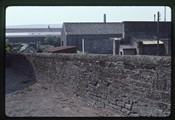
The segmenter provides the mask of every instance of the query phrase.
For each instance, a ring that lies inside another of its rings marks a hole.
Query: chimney
[[[154,13],[154,23],[156,20],[156,15]]]
[[[106,14],[104,14],[104,23],[106,23]]]

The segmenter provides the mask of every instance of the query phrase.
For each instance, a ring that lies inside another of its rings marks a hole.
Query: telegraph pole
[[[84,54],[85,53],[84,46],[84,39],[82,39],[82,53]]]
[[[160,13],[158,11],[157,16],[157,54],[159,57],[159,23],[160,17]]]

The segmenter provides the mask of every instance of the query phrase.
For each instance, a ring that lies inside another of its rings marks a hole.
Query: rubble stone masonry
[[[54,91],[61,91],[65,94],[71,97],[84,101],[88,104],[91,104],[97,107],[104,108],[108,108],[116,112],[125,116],[156,116],[160,117],[165,116],[169,116],[171,113],[171,57],[163,56],[159,57],[155,56],[124,56],[102,55],[94,55],[86,54],[82,55],[72,54],[55,54],[49,53],[45,54],[41,53],[39,54],[11,54],[10,56],[11,66],[17,70],[21,71],[23,73],[35,78],[37,82]]]

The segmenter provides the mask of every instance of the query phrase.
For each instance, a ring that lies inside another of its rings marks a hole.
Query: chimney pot
[[[104,14],[104,23],[106,23],[106,14]]]

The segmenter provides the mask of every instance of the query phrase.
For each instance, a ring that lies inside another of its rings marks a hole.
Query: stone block
[[[125,108],[130,110],[132,106],[131,104],[125,104]]]
[[[156,108],[157,108],[161,110],[170,110],[171,109],[171,105],[166,103],[160,102],[154,102]]]
[[[122,109],[121,111],[128,115],[131,111],[127,109],[123,108]]]
[[[124,107],[124,105],[125,103],[121,101],[117,101],[117,106]]]
[[[110,67],[111,67],[111,62],[105,62],[105,66]]]
[[[169,117],[171,113],[170,111],[164,111],[163,114],[164,117]]]
[[[96,100],[95,104],[97,107],[104,108],[105,106],[105,104],[103,102],[97,101]]]
[[[150,116],[157,117],[161,117],[162,115],[161,116],[162,112],[162,111],[150,106],[151,107],[137,106],[133,106],[132,109],[133,112],[139,114],[141,115],[139,116],[143,116],[150,117]]]
[[[126,104],[130,104],[129,97],[128,98],[129,95],[125,97],[120,97],[119,101],[120,100],[121,100]]]
[[[161,92],[159,91],[148,91],[146,94],[146,98],[153,100],[159,101],[160,99],[161,101]]]
[[[116,99],[114,97],[110,97],[108,96],[107,98],[108,102],[112,104],[116,104]]]
[[[110,104],[111,103],[105,105],[106,108],[111,108],[117,110],[121,110],[121,107],[116,105]]]
[[[171,100],[171,94],[167,92],[161,92],[161,101],[166,103],[170,104]]]
[[[136,113],[140,113],[140,107],[136,106],[133,106],[132,109],[132,111]]]
[[[130,116],[133,117],[139,117],[140,115],[136,113],[131,113]]]

